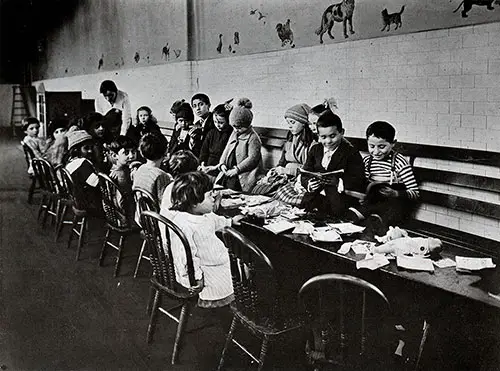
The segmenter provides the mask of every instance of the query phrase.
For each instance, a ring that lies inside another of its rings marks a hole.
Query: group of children
[[[106,117],[99,114],[91,115],[77,125],[70,126],[66,120],[56,120],[49,125],[49,138],[46,142],[37,137],[40,126],[37,119],[27,118],[23,128],[26,134],[24,141],[33,151],[36,157],[44,157],[55,166],[64,165],[71,175],[82,202],[78,207],[99,212],[101,206],[97,172],[107,172],[122,190],[122,199],[115,200],[126,212],[123,222],[125,226],[139,222],[132,195],[133,188],[148,191],[160,207],[160,213],[168,217],[183,230],[191,246],[196,278],[203,286],[198,305],[209,308],[227,305],[233,297],[228,255],[223,243],[214,236],[217,229],[239,223],[241,216],[229,219],[215,214],[216,195],[213,190],[214,182],[233,190],[251,193],[262,174],[261,140],[252,126],[252,103],[247,97],[217,105],[211,113],[208,95],[198,93],[193,96],[190,103],[182,100],[172,104],[171,113],[175,119],[175,127],[170,142],[163,136],[150,108],[143,106],[137,110],[136,122],[128,128],[127,134],[106,139]],[[282,201],[299,200],[296,204],[307,209],[357,222],[367,218],[377,218],[386,225],[400,220],[410,212],[412,203],[418,199],[418,188],[411,166],[402,155],[394,151],[395,129],[387,122],[375,121],[366,130],[369,155],[363,159],[360,154],[344,137],[343,122],[336,113],[336,101],[329,100],[312,108],[305,104],[294,105],[284,113],[289,131],[278,166],[271,171],[288,176],[290,181],[276,193]],[[180,253],[174,257],[177,277],[181,284],[188,286],[185,256],[180,241],[172,240],[172,250]],[[347,195],[345,189],[367,193],[362,202]],[[336,172],[336,180],[325,182],[316,173]]]

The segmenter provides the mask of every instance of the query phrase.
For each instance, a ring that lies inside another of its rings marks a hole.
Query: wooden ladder
[[[22,120],[30,115],[26,102],[25,95],[24,97],[23,91],[20,85],[13,85],[13,102],[12,106],[11,119],[12,134],[15,138],[18,134],[16,128],[20,128],[22,124]]]

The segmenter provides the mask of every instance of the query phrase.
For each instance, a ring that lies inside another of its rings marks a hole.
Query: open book
[[[329,185],[337,185],[339,177],[344,173],[344,169],[334,170],[336,171],[324,172],[313,172],[298,168],[299,174],[303,174],[315,179],[319,180],[322,184]]]

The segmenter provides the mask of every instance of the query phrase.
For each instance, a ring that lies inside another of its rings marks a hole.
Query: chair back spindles
[[[135,201],[136,207],[140,215],[143,211],[150,211],[159,212],[160,209],[158,203],[154,199],[151,193],[145,190],[137,188],[133,190],[134,199]]]
[[[153,269],[153,274],[158,282],[162,285],[176,292],[176,280],[174,263],[172,249],[172,238],[178,238],[184,248],[184,252],[186,256],[188,276],[189,280],[191,286],[196,286],[196,282],[194,272],[194,268],[192,260],[192,253],[188,242],[183,232],[175,224],[165,217],[153,211],[143,211],[141,214],[141,225],[145,234],[149,249],[151,262]]]
[[[124,193],[116,183],[107,175],[103,173],[98,173],[100,190],[101,190],[102,204],[107,224],[112,228],[118,230],[128,229],[131,227],[127,217],[129,214],[128,210],[129,204],[125,202]],[[121,203],[117,202],[122,199]]]
[[[368,282],[356,277],[333,273],[316,276],[304,283],[299,292],[299,297],[311,322],[311,327],[314,338],[314,344],[308,347],[313,351],[309,352],[310,362],[314,364],[321,363],[337,363],[344,366],[358,364],[362,364],[365,358],[387,356],[390,352],[383,354],[387,349],[387,336],[375,337],[373,333],[386,330],[384,319],[389,315],[390,307],[387,298],[377,287]],[[383,349],[383,351],[372,352],[372,348]],[[367,318],[367,311],[376,315]],[[333,340],[338,338],[338,344]],[[370,297],[370,305],[367,303]]]
[[[35,175],[38,179],[41,189],[47,192],[54,194],[58,194],[57,177],[56,179],[55,171],[53,167],[47,160],[34,158],[32,161],[33,168]]]

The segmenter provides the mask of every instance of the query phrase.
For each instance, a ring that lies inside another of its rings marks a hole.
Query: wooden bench
[[[453,218],[457,215],[474,220],[474,216],[491,219],[494,223],[500,221],[500,179],[487,175],[494,172],[500,177],[500,153],[494,152],[440,146],[398,142],[395,149],[406,157],[412,165],[421,189],[421,198],[420,215],[429,209],[428,214],[434,213]],[[417,218],[402,226],[417,234],[436,237],[456,246],[495,256],[500,255],[500,227],[497,239],[487,238],[460,230],[460,226],[455,228],[420,218],[417,211]],[[261,138],[264,167],[268,169],[276,166],[280,158],[282,146],[286,140],[288,131],[284,129],[259,127],[253,127]],[[365,138],[347,138],[363,155],[367,155],[367,147]],[[173,124],[165,126],[162,130],[167,136],[171,135]]]

